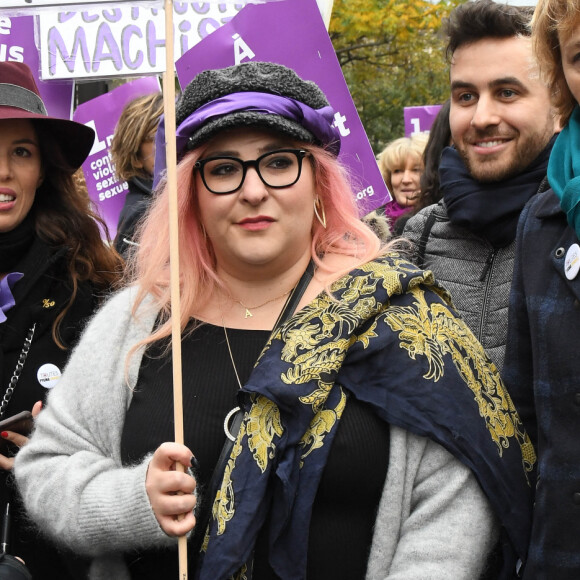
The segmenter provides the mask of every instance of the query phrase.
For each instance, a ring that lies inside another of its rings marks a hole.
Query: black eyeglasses
[[[300,179],[303,158],[308,154],[306,150],[288,148],[276,150],[262,155],[256,159],[244,161],[238,158],[227,156],[206,158],[195,163],[195,168],[199,170],[205,187],[211,192],[218,195],[235,193],[243,186],[248,167],[253,167],[264,184],[272,188],[283,188],[292,186]]]

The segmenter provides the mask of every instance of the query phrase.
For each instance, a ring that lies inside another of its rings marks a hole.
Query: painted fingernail
[[[4,431],[3,430],[0,434],[1,437],[4,438],[8,438],[8,432]]]
[[[192,456],[190,462],[191,467],[194,469],[199,469],[199,463],[196,457],[194,456]]]

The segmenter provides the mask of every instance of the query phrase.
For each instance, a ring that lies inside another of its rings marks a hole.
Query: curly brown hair
[[[59,337],[59,327],[62,320],[74,302],[77,295],[79,283],[87,281],[91,282],[97,291],[107,291],[119,281],[122,270],[122,259],[111,246],[107,227],[100,216],[94,211],[86,188],[79,184],[79,173],[75,174],[50,131],[43,124],[33,122],[38,136],[43,166],[44,179],[37,191],[31,213],[34,219],[36,233],[40,239],[52,247],[68,249],[66,257],[72,285],[71,297],[63,311],[59,314],[53,326],[53,336],[55,341],[61,348],[65,348]]]

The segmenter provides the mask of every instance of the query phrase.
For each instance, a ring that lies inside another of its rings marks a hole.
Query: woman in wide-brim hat
[[[96,215],[92,212],[87,192],[78,187],[74,175],[91,150],[94,138],[92,129],[76,122],[49,117],[30,70],[24,63],[0,62],[0,420],[25,410],[37,412],[50,389],[58,380],[72,348],[76,343],[85,320],[91,315],[100,299],[115,280],[119,270],[119,258],[102,241]],[[67,578],[68,563],[23,520],[11,473],[15,452],[27,441],[24,435],[4,430],[0,435],[5,442],[0,457],[1,478],[0,485],[1,514],[5,514],[5,505],[11,502],[12,524],[10,552],[23,558],[35,578]]]
[[[525,470],[534,457],[495,369],[430,273],[416,268],[392,248],[383,248],[378,238],[359,219],[353,189],[338,158],[341,137],[333,124],[334,112],[321,88],[280,64],[252,61],[224,69],[203,71],[184,89],[177,108],[179,244],[185,446],[172,442],[173,434],[168,188],[157,193],[140,235],[140,245],[133,263],[135,283],[108,301],[92,320],[38,421],[34,435],[15,460],[15,475],[31,516],[60,541],[93,558],[91,578],[136,578],[143,580],[178,577],[175,536],[194,530],[189,545],[190,571],[207,580],[235,578],[273,579],[448,578],[466,580],[478,578],[497,536],[495,510],[519,550],[525,530],[528,486]],[[164,140],[161,124],[157,134],[158,172]],[[193,475],[175,470],[175,462],[196,469]]]

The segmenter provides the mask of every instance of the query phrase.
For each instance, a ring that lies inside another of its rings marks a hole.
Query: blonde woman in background
[[[420,190],[420,180],[424,167],[423,154],[428,138],[428,133],[418,133],[408,137],[400,138],[390,142],[380,154],[378,158],[379,167],[384,180],[393,198],[384,208],[384,213],[390,220],[391,233],[399,234],[403,230],[395,224],[399,217],[412,211],[419,198]]]

